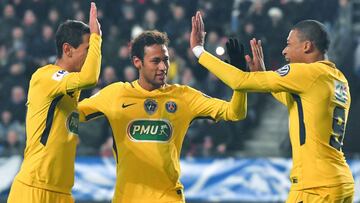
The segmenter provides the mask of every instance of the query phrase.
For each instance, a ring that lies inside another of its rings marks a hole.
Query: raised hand
[[[230,38],[226,43],[226,48],[229,58],[229,63],[234,66],[242,70],[243,71],[248,71],[246,62],[245,57],[244,48],[243,44],[239,43],[237,39],[235,38]]]
[[[204,46],[205,33],[204,24],[201,15],[202,14],[198,11],[197,11],[195,16],[192,17],[192,29],[190,37],[190,45],[191,49],[198,45],[203,46]]]
[[[249,66],[251,72],[261,71],[265,71],[266,70],[265,68],[263,51],[261,43],[261,40],[256,40],[254,37],[250,42],[253,58],[252,58],[248,55],[245,56],[245,58]]]
[[[101,27],[99,21],[98,23],[97,14],[97,8],[95,3],[93,2],[91,2],[91,4],[89,16],[89,22],[90,32],[92,33],[96,33],[101,36],[102,34],[102,32],[100,28]]]

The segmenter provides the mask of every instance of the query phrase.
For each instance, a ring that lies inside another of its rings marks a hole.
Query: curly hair
[[[144,56],[144,50],[145,46],[150,46],[155,44],[168,46],[169,42],[169,39],[166,33],[157,31],[158,30],[152,30],[150,31],[146,31],[139,35],[139,36],[132,40],[131,45],[131,52],[130,57],[132,58],[136,56],[142,60],[143,60]]]

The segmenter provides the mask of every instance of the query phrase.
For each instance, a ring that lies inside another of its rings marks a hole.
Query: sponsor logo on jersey
[[[146,114],[152,115],[156,111],[158,106],[156,101],[152,99],[146,99],[144,103],[144,107],[146,112],[148,113]]]
[[[70,72],[68,72],[64,70],[58,70],[60,71],[55,72],[52,77],[53,80],[60,81],[62,80],[64,76],[68,74]]]
[[[172,101],[168,101],[165,105],[166,106],[166,110],[170,113],[175,113],[177,109],[177,104],[176,103]]]
[[[282,77],[287,75],[289,73],[290,69],[290,65],[286,65],[280,68],[275,71],[277,73],[281,76],[282,76]]]
[[[123,103],[122,106],[122,108],[126,108],[130,106],[137,104],[135,103]]]
[[[67,119],[66,126],[69,132],[73,133],[74,134],[78,135],[79,118],[79,113],[77,112],[72,112],[68,117]]]
[[[138,119],[140,120],[135,120],[133,121],[129,124],[127,129],[127,133],[129,137],[132,141],[141,142],[166,142],[171,138],[172,134],[172,127],[169,121],[160,119],[158,120]]]
[[[341,103],[346,103],[348,101],[348,97],[347,88],[346,84],[340,81],[336,80],[335,81],[335,85],[334,83],[335,89],[335,93],[334,91],[335,99],[338,101],[343,102]]]

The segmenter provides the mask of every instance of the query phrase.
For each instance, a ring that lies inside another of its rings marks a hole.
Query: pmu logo
[[[142,120],[135,120],[131,122],[128,126],[127,131],[127,133],[129,137],[132,141],[141,142],[166,142],[171,138],[172,134],[172,127],[168,120],[148,120],[144,119]]]

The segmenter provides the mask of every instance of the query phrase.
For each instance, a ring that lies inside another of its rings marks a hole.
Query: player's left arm
[[[234,91],[230,102],[215,98],[213,98],[199,91],[189,87],[186,87],[183,94],[186,95],[186,99],[189,107],[194,117],[210,117],[216,121],[221,120],[227,120],[236,121],[244,119],[246,117],[247,109],[247,94],[243,92],[238,91]]]
[[[199,63],[205,67],[217,77],[230,87],[235,90],[259,92],[282,92],[284,91],[294,93],[300,93],[307,90],[316,80],[319,75],[319,72],[315,71],[311,64],[297,63],[285,65],[284,67],[280,68],[276,71],[248,72],[244,72],[236,68],[229,64],[225,63],[219,59],[204,50],[199,59]]]

